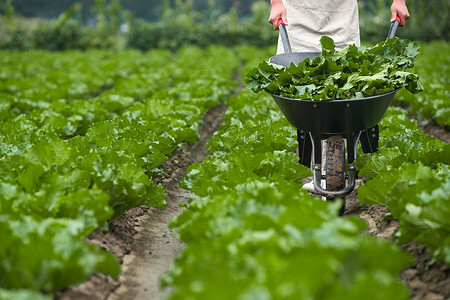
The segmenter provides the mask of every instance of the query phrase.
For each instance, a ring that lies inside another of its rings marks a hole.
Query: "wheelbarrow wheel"
[[[341,190],[345,188],[345,173],[346,169],[345,164],[345,145],[344,138],[339,135],[335,135],[325,140],[325,163],[324,165],[326,177],[326,190],[331,191],[337,191]],[[344,201],[340,211],[340,215],[344,214],[345,208],[345,197],[341,197]]]

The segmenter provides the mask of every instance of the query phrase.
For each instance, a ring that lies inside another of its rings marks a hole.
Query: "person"
[[[336,50],[339,50],[351,44],[360,45],[359,21],[357,0],[331,0],[327,1],[319,0],[271,0],[271,10],[269,18],[269,22],[273,24],[274,29],[278,29],[278,20],[281,19],[286,26],[286,30],[288,34],[291,46],[292,52],[321,52],[320,37],[327,36],[334,40]],[[364,153],[376,152],[378,148],[378,124],[375,127],[362,131],[360,140]],[[299,153],[300,163],[310,168],[312,143],[305,132],[298,130]],[[404,0],[393,0],[391,7],[392,16],[390,21],[393,22],[398,16],[400,19],[399,26],[404,26],[406,21],[410,16]],[[306,178],[304,182],[303,188],[314,193],[315,191],[314,185],[310,178]],[[278,40],[277,54],[284,53],[284,48],[280,37]]]
[[[274,29],[278,29],[277,22],[281,18],[286,25],[286,29],[290,40],[293,52],[321,52],[320,37],[325,35],[330,37],[334,40],[337,51],[351,44],[360,45],[358,7],[357,0],[322,1],[318,0],[271,0],[271,10],[269,18],[269,22],[273,24]],[[404,0],[393,0],[391,7],[392,16],[391,22],[395,20],[398,15],[400,18],[399,26],[404,26],[406,21],[410,16]],[[278,44],[277,54],[285,53],[282,44],[280,38]]]

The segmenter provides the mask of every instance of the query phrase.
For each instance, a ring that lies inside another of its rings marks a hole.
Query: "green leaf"
[[[327,56],[334,53],[335,51],[335,46],[334,42],[331,38],[326,36],[322,36],[320,39],[320,41],[322,48],[322,56]]]
[[[5,300],[51,300],[53,297],[50,295],[45,295],[37,291],[25,289],[19,289],[9,290],[0,288],[0,299]]]
[[[59,166],[63,165],[69,158],[71,154],[71,150],[67,142],[63,140],[59,139],[53,139],[51,140],[44,140],[40,142],[34,147],[29,149],[25,154],[25,158],[30,162],[39,165],[43,165],[48,170],[52,165]]]
[[[0,257],[3,263],[0,268],[3,275],[2,286],[11,289],[31,289],[49,292],[66,287],[81,281],[96,271],[100,271],[115,277],[120,274],[120,266],[112,254],[104,251],[97,246],[87,244],[81,240],[91,231],[86,232],[86,228],[80,220],[57,219],[49,218],[38,222],[29,217],[24,217],[19,220],[10,220],[3,216],[0,220],[0,231],[3,236],[9,236],[0,244]],[[15,249],[12,253],[9,249]]]

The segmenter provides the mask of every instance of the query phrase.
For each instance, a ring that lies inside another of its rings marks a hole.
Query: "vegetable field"
[[[402,89],[380,124],[380,148],[377,154],[358,153],[359,188],[346,200],[351,202],[344,216],[338,217],[340,202],[324,202],[302,189],[302,180],[312,172],[298,163],[296,130],[287,122],[271,97],[263,92],[255,94],[243,87],[243,79],[250,70],[272,55],[274,49],[260,49],[248,46],[229,48],[214,46],[208,48],[184,47],[174,53],[162,49],[148,52],[95,50],[51,53],[43,51],[0,52],[0,299],[158,299],[163,296],[172,299],[445,299],[450,298],[450,176],[448,55],[435,56],[450,51],[447,42],[422,43],[414,71],[419,74],[424,91],[415,96]],[[171,262],[170,268],[154,266],[158,273],[149,279],[164,292],[145,297],[136,290],[147,291],[146,285],[127,285],[130,277],[143,276],[139,265],[130,260],[130,253],[144,260],[166,255]],[[152,233],[163,240],[157,247],[155,238],[136,244],[162,215],[177,208],[182,201],[182,213],[174,212],[168,228]],[[409,114],[438,128],[439,136],[427,135]],[[179,253],[167,255],[175,246],[164,239],[177,237],[186,244],[176,244]],[[202,152],[196,146],[206,135],[209,140]],[[185,196],[174,205],[173,193]]]

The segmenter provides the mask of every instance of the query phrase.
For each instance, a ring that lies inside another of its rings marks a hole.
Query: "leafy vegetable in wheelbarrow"
[[[308,58],[296,65],[292,64],[288,68],[264,61],[248,72],[245,79],[247,87],[256,92],[264,91],[290,98],[295,98],[307,100],[323,100],[354,99],[380,95],[404,87],[412,93],[417,93],[423,90],[417,75],[406,70],[413,67],[416,57],[419,52],[419,47],[417,43],[395,37],[379,43],[373,47],[367,48],[350,45],[339,51],[335,50],[334,41],[328,37],[322,37],[320,41],[322,46],[322,55],[312,60]]]

